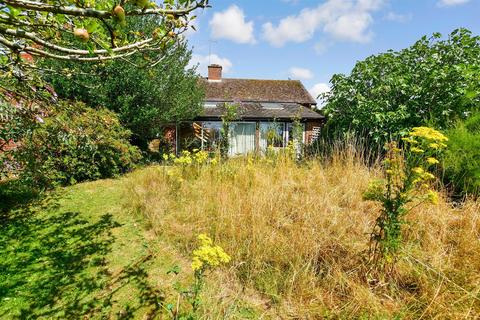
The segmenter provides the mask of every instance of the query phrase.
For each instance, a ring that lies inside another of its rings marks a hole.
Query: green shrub
[[[50,114],[44,119],[44,123],[38,125],[24,141],[16,156],[22,166],[21,179],[39,188],[48,188],[60,185],[68,185],[83,181],[114,177],[131,169],[136,161],[140,160],[140,151],[129,143],[130,132],[121,126],[116,114],[106,109],[92,109],[81,103],[69,104],[64,102],[56,106]]]
[[[452,186],[457,195],[465,196],[468,195],[480,196],[480,112],[476,112],[470,117],[466,121],[458,123],[456,127],[450,130],[447,134],[449,138],[448,147],[445,157],[444,165],[445,173],[445,179],[447,183]]]

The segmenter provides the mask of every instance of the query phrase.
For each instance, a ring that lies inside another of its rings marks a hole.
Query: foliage
[[[225,108],[224,112],[222,116],[222,123],[220,147],[220,153],[223,159],[228,157],[229,149],[230,145],[229,144],[229,140],[231,133],[231,122],[237,119],[238,115],[238,105],[235,103],[225,103],[224,108]]]
[[[130,59],[132,63],[126,63],[121,60],[116,60],[98,64],[82,64],[51,62],[47,64],[55,69],[69,69],[69,74],[57,73],[46,74],[45,79],[52,84],[60,97],[68,99],[80,100],[93,107],[101,105],[117,113],[123,125],[132,131],[132,140],[143,149],[147,148],[148,141],[162,136],[163,132],[162,124],[170,122],[192,119],[202,110],[203,88],[199,82],[195,67],[189,68],[191,53],[186,42],[180,42],[167,49],[160,55],[154,53],[150,54],[136,55]],[[142,19],[133,23],[147,30],[154,28],[159,23],[152,19]],[[162,63],[155,63],[159,58]]]
[[[406,144],[406,149],[403,155],[401,149],[397,148],[397,143],[393,142],[388,144],[386,157],[384,164],[385,180],[373,180],[364,194],[364,199],[376,201],[382,204],[381,214],[376,220],[374,230],[371,235],[371,253],[374,265],[394,262],[401,244],[403,217],[411,210],[406,206],[412,203],[418,206],[418,202],[429,201],[435,204],[438,202],[438,195],[432,188],[432,182],[436,177],[429,171],[439,163],[437,157],[442,149],[446,147],[445,143],[448,139],[438,131],[427,127],[414,127],[407,137],[403,139]]]
[[[446,132],[449,139],[448,148],[445,154],[444,163],[445,175],[446,181],[452,185],[457,195],[467,195],[480,196],[480,113],[476,112],[463,122],[459,122],[456,127]]]
[[[136,54],[161,53],[173,46],[195,17],[193,13],[198,9],[208,7],[208,0],[168,0],[156,2],[145,0],[118,1],[114,0],[71,1],[49,0],[43,1],[15,0],[4,0],[0,4],[0,104],[10,103],[19,110],[11,121],[15,123],[21,122],[24,130],[31,131],[35,125],[35,118],[49,112],[49,106],[55,102],[55,94],[51,87],[44,81],[42,75],[63,72],[63,70],[46,68],[38,65],[42,60],[47,59],[88,63],[119,59],[126,63]],[[156,27],[149,29],[142,29],[142,24],[131,24],[144,16],[155,17]],[[149,61],[150,65],[162,64],[161,56],[154,61]],[[0,136],[4,133],[3,122],[0,126]],[[5,171],[3,162],[0,171]],[[17,140],[23,140],[21,135]]]
[[[21,178],[26,182],[39,188],[73,184],[81,181],[112,177],[131,169],[140,156],[139,150],[128,143],[130,132],[121,126],[115,114],[105,109],[94,110],[80,103],[72,104],[61,102],[45,119],[43,124],[35,128],[22,143],[14,158],[22,165]]]
[[[281,125],[277,122],[275,118],[274,120],[269,126],[265,134],[266,136],[267,143],[267,147],[272,147],[272,148],[276,145],[281,143],[283,146],[283,137],[279,134],[278,129]],[[283,123],[281,128],[283,129]]]
[[[357,63],[349,75],[337,74],[331,78],[332,91],[323,96],[326,100],[325,113],[329,119],[327,123],[331,134],[351,131],[355,133],[369,136],[374,144],[382,145],[399,134],[405,134],[412,127],[426,125],[444,129],[453,124],[455,120],[465,118],[466,114],[480,101],[480,39],[464,28],[452,32],[447,39],[442,40],[440,34],[436,33],[431,38],[423,37],[412,46],[397,52],[393,51],[369,57]]]

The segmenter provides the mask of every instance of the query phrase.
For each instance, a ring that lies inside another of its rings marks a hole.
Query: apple
[[[125,10],[119,5],[117,5],[113,10],[113,16],[121,22],[125,20]]]
[[[73,33],[76,38],[83,42],[87,42],[89,39],[89,34],[87,30],[82,28],[76,28]]]

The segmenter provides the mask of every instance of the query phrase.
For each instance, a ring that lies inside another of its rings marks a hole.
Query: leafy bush
[[[112,112],[106,109],[92,109],[80,103],[70,104],[64,102],[56,106],[50,115],[44,119],[44,123],[36,127],[23,142],[16,156],[22,166],[21,180],[40,188],[72,184],[83,181],[112,177],[130,170],[136,161],[140,159],[140,152],[128,142],[131,133],[121,126],[117,116]]]
[[[445,179],[447,183],[451,185],[457,194],[463,196],[468,194],[476,196],[480,196],[480,112],[477,112],[464,122],[460,122],[456,127],[450,130],[447,134],[449,138],[448,149],[446,153],[444,162],[445,174]]]

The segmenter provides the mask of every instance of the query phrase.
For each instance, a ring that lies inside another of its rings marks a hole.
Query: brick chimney
[[[217,64],[212,64],[208,66],[208,80],[211,81],[221,81],[222,79],[222,66]]]

